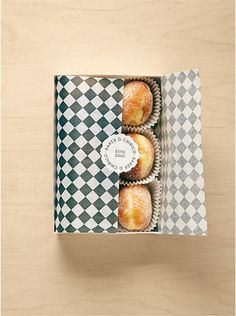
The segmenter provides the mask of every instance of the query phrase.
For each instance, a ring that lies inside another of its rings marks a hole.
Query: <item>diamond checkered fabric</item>
[[[200,100],[200,82],[199,75],[197,70],[190,70],[171,74],[162,77],[162,124],[161,128],[162,166],[161,178],[162,182],[162,204],[160,228],[161,233],[167,234],[188,235],[205,235],[207,232],[204,187],[201,142],[201,122],[200,117],[201,113]]]
[[[105,167],[100,158],[100,149],[103,141],[112,134],[121,132],[121,115],[124,80],[116,78],[108,78],[69,76],[55,76],[55,83],[56,115],[56,187],[55,210],[54,231],[61,233],[64,232],[117,232],[117,220],[118,204],[119,175]]]

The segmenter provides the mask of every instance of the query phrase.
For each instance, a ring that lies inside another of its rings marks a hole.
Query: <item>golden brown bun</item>
[[[124,85],[124,98],[123,107],[122,120],[123,124],[128,125],[136,126],[145,123],[148,119],[152,111],[153,101],[153,96],[151,91],[148,85],[141,81],[131,81]]]
[[[130,171],[122,173],[121,175],[126,179],[131,180],[140,180],[146,178],[150,173],[152,169],[154,161],[154,149],[152,144],[150,140],[145,136],[140,134],[135,133],[132,133],[128,134],[136,143],[138,145],[139,157],[138,161],[135,167],[133,167]]]
[[[135,185],[133,186],[125,186],[120,189],[119,196],[119,201],[118,216],[119,222],[121,226],[129,230],[144,230],[149,224],[151,220],[152,214],[152,206],[151,195],[149,191],[145,185]]]

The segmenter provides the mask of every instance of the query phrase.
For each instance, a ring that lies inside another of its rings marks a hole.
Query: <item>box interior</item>
[[[160,175],[156,178],[161,181],[162,189],[162,193],[161,214],[157,225],[152,231],[152,233],[158,233],[184,235],[206,235],[207,231],[203,173],[201,143],[201,107],[200,82],[198,70],[191,69],[186,71],[160,76],[154,76],[148,77],[155,80],[159,86],[161,91],[162,105],[161,114],[157,123],[151,128],[161,140],[162,162]],[[56,112],[58,109],[57,103],[60,103],[61,109],[73,107],[76,108],[76,104],[70,104],[70,93],[73,94],[70,90],[66,91],[66,87],[72,90],[68,83],[70,80],[77,84],[81,83],[81,76],[55,76],[56,90]],[[60,187],[58,166],[60,160],[56,159],[56,188],[55,193],[58,204],[63,203],[59,193]],[[61,215],[61,211],[55,211],[54,222],[66,221],[71,211],[68,209],[66,214]],[[87,80],[94,80],[99,77],[105,80],[122,80],[127,77],[107,76],[87,76]],[[67,135],[60,143],[56,142],[55,145],[57,151],[67,142]],[[107,231],[112,233],[121,234],[112,225]],[[60,118],[56,117],[56,126],[64,123],[62,119],[63,113]],[[79,232],[74,230],[60,231],[54,228],[55,232]],[[120,91],[122,83],[120,81],[116,91]],[[61,133],[63,131],[56,131],[56,138]],[[130,234],[145,233],[143,232],[128,232]],[[113,219],[116,225],[117,219]],[[88,115],[85,119],[89,120]]]

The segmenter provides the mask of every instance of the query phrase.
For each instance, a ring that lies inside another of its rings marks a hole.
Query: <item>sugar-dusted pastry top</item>
[[[120,190],[119,194],[119,198],[118,217],[120,225],[124,228],[128,230],[144,230],[149,224],[151,220],[152,214],[152,204],[151,195],[148,189],[145,185],[133,185],[131,186],[123,186]]]
[[[126,125],[136,126],[145,123],[148,119],[152,111],[153,103],[153,95],[148,85],[141,81],[131,81],[126,83],[124,87],[124,97],[123,106],[122,119],[122,123]]]
[[[131,134],[126,134],[128,135],[135,141],[138,146],[139,156],[138,162],[137,162],[136,166],[129,171],[121,174],[123,178],[130,180],[140,180],[146,178],[150,173],[152,169],[154,161],[154,148],[151,141],[145,136],[137,133],[129,133]]]

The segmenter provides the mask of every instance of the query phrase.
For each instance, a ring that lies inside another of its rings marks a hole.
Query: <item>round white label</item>
[[[103,143],[101,150],[101,157],[102,161],[109,169],[118,173],[125,172],[131,170],[137,163],[139,157],[138,146],[131,137],[124,134],[114,134],[106,139]]]

